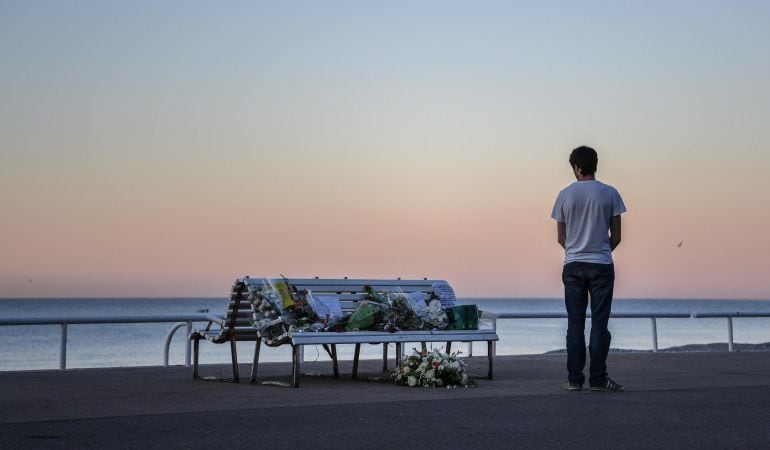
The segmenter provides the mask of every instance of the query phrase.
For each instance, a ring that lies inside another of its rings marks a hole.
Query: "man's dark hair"
[[[569,159],[570,167],[578,166],[582,174],[586,176],[593,175],[595,174],[597,168],[598,160],[597,152],[593,148],[586,146],[581,146],[572,150]]]

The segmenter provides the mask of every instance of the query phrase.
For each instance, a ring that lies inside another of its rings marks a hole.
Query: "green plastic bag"
[[[478,313],[478,309],[476,305],[460,305],[448,309],[450,319],[450,323],[453,329],[458,330],[478,330],[478,321],[479,317]]]
[[[378,315],[381,317],[382,309],[379,305],[369,302],[361,302],[353,312],[348,319],[346,327],[346,331],[361,330],[369,330],[377,323]]]

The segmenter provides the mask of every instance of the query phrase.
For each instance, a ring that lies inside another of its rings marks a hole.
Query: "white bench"
[[[383,344],[383,371],[387,371],[387,344],[396,343],[396,363],[403,355],[403,344],[417,342],[424,344],[430,342],[445,342],[449,353],[452,342],[487,342],[488,366],[488,378],[493,379],[494,342],[498,340],[494,314],[484,313],[480,321],[480,330],[443,330],[383,332],[369,331],[333,332],[289,332],[285,342],[292,347],[292,386],[299,387],[302,348],[306,345],[322,345],[331,358],[335,377],[339,377],[336,344],[355,344],[352,377],[357,376],[361,344]],[[193,376],[198,378],[199,340],[203,338],[215,343],[230,342],[233,372],[233,380],[237,382],[239,377],[236,349],[236,341],[256,341],[250,379],[252,383],[256,381],[261,345],[270,343],[270,337],[259,335],[251,323],[251,306],[248,298],[250,285],[261,285],[263,279],[246,277],[236,281],[231,292],[231,300],[225,319],[213,318],[204,330],[193,332],[190,338],[194,340],[194,363]],[[339,298],[343,312],[352,312],[360,301],[368,298],[364,286],[370,286],[379,292],[400,290],[406,293],[422,292],[426,301],[432,298],[435,283],[446,283],[439,280],[399,280],[327,279],[288,279],[289,284],[298,290],[310,290],[314,295],[333,296]]]

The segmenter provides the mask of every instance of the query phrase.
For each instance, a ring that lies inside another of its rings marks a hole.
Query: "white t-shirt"
[[[620,195],[615,188],[595,180],[575,181],[559,193],[552,211],[551,217],[558,222],[566,223],[565,264],[576,261],[605,264],[613,263],[608,231],[611,217],[617,216],[627,211]]]

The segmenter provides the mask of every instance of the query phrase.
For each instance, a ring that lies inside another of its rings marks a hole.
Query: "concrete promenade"
[[[341,362],[342,379],[333,379],[329,362],[304,363],[301,389],[241,383],[191,380],[191,370],[183,367],[80,369],[62,371],[0,372],[0,448],[249,448],[253,449],[356,448],[770,448],[770,352],[710,353],[611,353],[609,360],[611,376],[627,386],[625,393],[566,392],[560,388],[566,376],[564,355],[496,357],[495,380],[479,380],[476,388],[450,390],[399,387],[382,378],[377,361],[363,361],[360,381],[349,378],[350,362]],[[289,364],[262,364],[260,380],[289,380]],[[201,374],[228,376],[229,366],[203,365]],[[470,373],[485,374],[485,358],[469,358]],[[242,365],[242,375],[248,373],[248,366]]]

